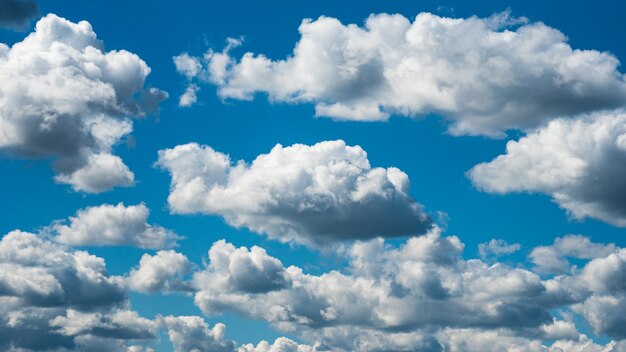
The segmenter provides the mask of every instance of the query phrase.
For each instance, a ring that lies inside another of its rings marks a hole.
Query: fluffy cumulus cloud
[[[190,271],[191,265],[185,255],[170,250],[157,252],[154,256],[148,254],[144,254],[141,259],[138,268],[133,269],[130,274],[130,284],[132,288],[138,291],[152,293],[152,292],[175,291],[186,290],[186,285],[183,281],[183,276]]]
[[[620,227],[626,226],[626,180],[622,177],[626,172],[626,112],[619,111],[592,114],[575,119],[555,119],[546,126],[515,141],[507,142],[506,153],[488,162],[476,165],[468,173],[469,178],[480,189],[487,192],[501,194],[513,192],[526,192],[547,194],[573,217],[577,219],[588,217],[596,218]]]
[[[205,269],[196,272],[193,278],[196,304],[209,316],[229,311],[266,321],[279,330],[295,334],[311,344],[304,346],[318,350],[357,351],[499,351],[504,350],[537,351],[624,351],[626,346],[621,340],[626,337],[623,314],[626,310],[626,250],[609,245],[602,247],[581,236],[569,236],[557,239],[553,245],[561,254],[582,260],[582,267],[556,276],[523,268],[523,263],[512,266],[497,262],[491,264],[475,259],[466,260],[461,257],[464,246],[456,236],[443,237],[437,229],[427,235],[411,238],[399,246],[392,246],[379,239],[354,243],[347,251],[350,263],[344,269],[315,275],[308,274],[295,265],[287,267],[258,247],[238,248],[222,240],[212,245]],[[603,334],[615,339],[606,345],[600,345],[576,329],[574,315],[585,318],[597,334]]]
[[[73,251],[33,234],[13,230],[0,240],[0,324],[0,349],[25,351],[34,350],[79,350],[102,351],[125,351],[130,342],[154,338],[156,325],[128,309],[124,278],[108,274],[103,259],[82,251]]]
[[[447,18],[428,13],[421,13],[412,21],[400,15],[376,14],[367,18],[363,27],[353,24],[345,25],[335,18],[321,17],[316,20],[305,19],[299,27],[300,37],[292,54],[285,59],[276,60],[249,52],[237,59],[230,52],[242,42],[231,39],[222,52],[209,51],[202,57],[194,57],[184,54],[175,59],[178,70],[189,79],[209,81],[218,86],[218,94],[223,98],[250,100],[258,93],[266,93],[272,101],[294,103],[315,103],[316,115],[339,119],[365,121],[387,120],[391,114],[417,116],[433,113],[440,114],[451,121],[450,131],[455,134],[500,136],[508,129],[522,129],[533,128],[554,117],[622,106],[626,101],[626,86],[623,75],[618,70],[619,62],[612,54],[597,51],[573,49],[561,32],[542,23],[525,23],[524,19],[511,18],[506,12],[487,18],[470,17],[465,19]]]
[[[59,221],[48,227],[57,242],[74,246],[132,246],[151,249],[173,247],[181,237],[169,230],[157,225],[152,225],[147,222],[150,211],[143,203],[137,205],[129,206],[120,203],[116,205],[106,204],[79,210],[75,216],[69,217],[67,221]]]
[[[371,238],[377,236],[387,237],[424,233],[431,225],[431,220],[423,211],[421,206],[409,196],[410,183],[407,174],[396,168],[371,167],[366,152],[358,146],[348,146],[342,141],[327,141],[310,146],[298,144],[287,147],[277,145],[267,154],[260,155],[250,164],[240,161],[235,163],[225,154],[216,151],[209,147],[193,143],[159,151],[158,165],[172,175],[171,190],[168,200],[171,210],[176,213],[194,213],[217,214],[223,216],[228,223],[236,227],[246,227],[256,232],[263,233],[274,239],[317,245],[343,239]]]
[[[0,27],[16,29],[21,29],[28,25],[31,19],[39,14],[39,7],[36,0],[2,0],[0,3]]]
[[[224,339],[226,327],[222,324],[216,324],[211,330],[207,323],[201,317],[195,316],[169,316],[161,318],[161,323],[167,328],[170,341],[173,343],[175,352],[191,352],[195,351],[218,352],[231,352],[235,351],[235,342]]]
[[[21,157],[53,159],[57,182],[71,185],[75,190],[90,193],[99,193],[117,186],[130,186],[134,184],[134,175],[117,155],[113,155],[113,147],[133,130],[132,116],[141,117],[155,110],[167,94],[157,89],[144,87],[144,82],[151,69],[136,55],[124,50],[105,51],[103,42],[99,40],[88,22],[73,23],[51,14],[39,20],[34,31],[23,40],[10,46],[0,43],[0,79],[3,83],[0,87],[0,149]]]

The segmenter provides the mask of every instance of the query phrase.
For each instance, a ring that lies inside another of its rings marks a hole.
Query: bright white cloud
[[[506,154],[501,155],[489,162],[477,165],[468,172],[469,177],[476,187],[484,191],[501,194],[513,192],[526,192],[547,194],[573,217],[580,219],[591,217],[622,227],[626,227],[626,178],[622,177],[626,172],[626,113],[620,110],[613,112],[605,112],[586,116],[576,119],[555,119],[546,126],[515,141],[507,142]]]
[[[390,114],[420,116],[432,113],[439,114],[451,121],[450,131],[454,134],[501,136],[508,129],[523,129],[534,128],[555,117],[623,106],[626,101],[626,86],[623,74],[618,71],[619,61],[611,54],[594,50],[574,50],[561,32],[542,23],[525,24],[523,20],[512,18],[506,12],[487,18],[472,17],[464,19],[447,18],[428,13],[420,13],[412,22],[401,15],[375,14],[367,18],[363,27],[353,24],[345,25],[335,18],[321,17],[316,20],[305,19],[299,27],[300,37],[292,54],[285,59],[276,60],[249,52],[237,59],[229,52],[241,42],[232,39],[223,52],[210,51],[201,59],[184,54],[178,57],[177,66],[186,77],[212,81],[217,87],[221,98],[252,100],[257,93],[266,93],[271,101],[315,104],[316,114],[337,119],[365,121],[387,120]],[[202,61],[203,69],[197,70]]]
[[[223,216],[230,225],[247,228],[285,242],[290,241],[318,245],[337,240],[408,235],[424,233],[431,225],[431,219],[423,212],[422,206],[409,197],[410,182],[407,174],[396,168],[371,167],[365,151],[358,146],[348,146],[342,141],[327,141],[310,146],[298,144],[287,147],[277,145],[267,154],[259,155],[250,165],[242,161],[233,163],[228,155],[215,151],[209,147],[193,143],[159,151],[158,166],[169,171],[172,177],[171,190],[168,200],[171,210],[176,213],[196,213],[217,214]]]
[[[166,251],[159,251],[153,256],[148,254],[144,254],[141,259],[138,268],[132,270],[129,278],[131,287],[135,290],[145,292],[149,292],[182,290],[186,290],[187,286],[183,281],[183,276],[189,272],[191,268],[189,261],[183,254],[170,250]]]
[[[76,216],[69,217],[67,222],[57,222],[50,226],[50,229],[55,236],[56,241],[65,244],[75,246],[132,246],[151,249],[173,247],[180,238],[175,233],[160,226],[147,224],[150,211],[143,203],[131,206],[125,206],[122,202],[115,205],[106,204],[94,207],[89,207],[78,211]]]
[[[129,186],[134,184],[134,175],[113,152],[113,147],[132,131],[131,115],[141,117],[156,109],[167,94],[154,88],[144,88],[144,82],[151,69],[136,55],[127,51],[105,51],[103,43],[97,37],[90,24],[85,21],[74,23],[51,14],[41,19],[32,33],[23,40],[10,47],[0,44],[0,115],[0,147],[20,157],[53,158],[57,182],[70,184],[75,190],[90,193],[99,193],[117,186]]]
[[[160,319],[162,324],[167,328],[170,341],[173,343],[175,352],[191,352],[195,351],[210,352],[235,352],[235,342],[224,339],[226,327],[222,324],[217,324],[210,330],[208,325],[201,317],[195,316],[168,316]]]

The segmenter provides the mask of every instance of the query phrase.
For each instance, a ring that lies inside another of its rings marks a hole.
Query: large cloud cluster
[[[596,218],[621,227],[626,226],[626,180],[623,176],[626,172],[626,113],[619,111],[593,114],[576,119],[558,119],[551,121],[546,127],[507,144],[506,153],[488,162],[477,165],[468,172],[469,177],[479,189],[493,193],[526,192],[547,194],[558,204],[567,210],[570,215],[578,219],[589,217]]]
[[[266,93],[272,101],[295,103],[314,102],[317,115],[341,119],[365,121],[385,120],[392,114],[411,116],[437,113],[452,121],[451,133],[458,134],[501,136],[506,129],[522,129],[533,128],[554,117],[622,106],[626,101],[626,87],[624,76],[617,69],[619,61],[607,52],[572,49],[561,32],[542,23],[525,24],[524,19],[511,18],[506,12],[486,18],[455,19],[421,12],[413,22],[401,15],[377,14],[368,17],[363,28],[353,24],[345,25],[335,18],[321,17],[316,20],[305,19],[299,27],[300,37],[291,56],[280,61],[246,52],[239,60],[229,53],[240,41],[231,39],[223,52],[208,52],[202,59],[183,54],[175,59],[179,72],[187,77],[210,81],[216,85],[222,98],[251,100],[258,93]],[[193,101],[185,99],[187,105]]]
[[[443,237],[435,230],[425,236],[411,238],[399,247],[390,246],[380,239],[354,243],[348,250],[349,264],[344,270],[312,275],[295,266],[287,267],[260,248],[237,248],[224,241],[217,241],[209,251],[209,262],[204,270],[196,272],[192,281],[196,289],[195,302],[208,316],[230,311],[268,322],[279,330],[297,334],[306,341],[347,351],[420,350],[496,351],[506,347],[519,346],[522,351],[539,351],[582,350],[589,351],[622,351],[626,345],[618,342],[625,338],[623,313],[626,309],[626,250],[614,246],[596,244],[581,236],[569,236],[556,240],[552,248],[563,256],[571,256],[585,261],[581,269],[573,268],[562,275],[546,277],[530,270],[498,263],[489,264],[477,259],[465,260],[460,256],[464,247],[457,237]],[[607,346],[600,346],[578,331],[571,317],[573,313],[584,317],[597,334],[607,335],[616,339]],[[557,341],[550,346],[544,345],[547,340]],[[590,246],[586,252],[581,245],[585,243]],[[251,274],[255,280],[246,280]]]
[[[348,146],[342,141],[327,141],[310,146],[297,144],[286,148],[278,144],[267,154],[260,155],[249,165],[241,161],[234,164],[227,155],[194,143],[160,151],[157,165],[169,171],[172,177],[171,190],[168,200],[171,210],[176,213],[196,213],[217,214],[224,217],[228,223],[236,227],[244,227],[282,241],[292,241],[315,245],[327,243],[333,240],[398,236],[424,233],[431,225],[431,219],[423,212],[422,206],[409,197],[410,183],[407,174],[396,168],[372,168],[368,160],[366,152],[358,146]]]
[[[45,350],[70,349],[98,351],[126,350],[126,341],[143,340],[155,337],[156,324],[139,316],[127,308],[125,281],[123,277],[108,275],[103,259],[82,251],[73,251],[33,234],[13,230],[0,240],[0,342],[0,350]]]
[[[152,88],[144,88],[144,82],[151,69],[136,55],[124,50],[107,52],[88,22],[73,23],[51,14],[39,20],[35,30],[22,41],[9,46],[0,42],[0,148],[22,157],[34,157],[53,158],[57,182],[69,184],[76,190],[91,193],[99,193],[117,186],[129,186],[134,184],[134,175],[118,156],[112,154],[113,147],[132,131],[131,116],[143,116],[157,108],[159,102],[167,96],[165,92]]]

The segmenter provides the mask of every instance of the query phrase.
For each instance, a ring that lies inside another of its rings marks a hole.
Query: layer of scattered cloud
[[[295,265],[287,267],[260,247],[238,248],[222,240],[212,245],[205,269],[194,273],[195,303],[208,316],[231,312],[266,321],[280,331],[295,334],[311,345],[329,346],[337,350],[381,351],[385,350],[404,351],[419,349],[438,351],[496,351],[505,346],[518,346],[523,351],[557,351],[561,350],[620,351],[626,346],[619,341],[626,337],[623,327],[622,306],[626,307],[626,288],[623,284],[626,273],[626,250],[607,245],[594,244],[582,236],[568,236],[556,240],[553,246],[563,255],[583,260],[583,267],[553,276],[537,266],[537,272],[525,268],[523,262],[513,267],[497,261],[490,263],[475,259],[466,260],[461,257],[464,246],[456,236],[443,237],[436,229],[427,235],[411,238],[397,248],[379,239],[356,243],[348,249],[349,262],[346,268],[317,275],[308,274]],[[597,334],[607,335],[615,340],[608,345],[599,345],[576,329],[572,314],[584,317]],[[546,345],[547,340],[556,342]]]
[[[29,24],[31,20],[39,14],[39,7],[36,0],[2,0],[0,3],[0,28],[7,28],[20,30],[25,28]]]
[[[622,177],[626,172],[626,113],[619,111],[606,112],[589,115],[574,119],[555,119],[546,126],[515,141],[507,142],[506,153],[497,157],[490,162],[478,164],[467,173],[469,177],[476,187],[483,191],[500,194],[515,192],[543,193],[548,195],[574,218],[581,219],[588,217],[599,219],[619,227],[626,227],[626,180]]]
[[[372,121],[387,120],[390,115],[419,116],[435,113],[451,121],[450,132],[456,134],[502,136],[506,130],[535,128],[556,117],[619,107],[626,103],[626,86],[623,74],[618,71],[619,61],[608,52],[572,49],[563,33],[542,23],[526,23],[526,19],[514,18],[506,12],[487,18],[448,18],[421,12],[412,22],[401,15],[375,14],[368,17],[363,27],[353,24],[344,25],[337,19],[323,16],[315,20],[305,19],[299,27],[300,37],[292,54],[285,59],[277,60],[247,52],[238,59],[230,52],[242,42],[231,38],[223,52],[209,51],[202,58],[183,54],[175,58],[177,70],[191,81],[209,81],[217,86],[219,96],[224,99],[252,100],[257,93],[265,93],[272,102],[315,103],[316,115],[342,120]]]
[[[342,140],[322,142],[311,146],[297,144],[287,147],[276,145],[269,153],[260,155],[250,164],[240,161],[235,163],[225,154],[216,151],[209,147],[191,143],[160,151],[157,165],[170,173],[172,177],[171,188],[168,203],[172,212],[186,214],[201,213],[222,215],[231,226],[246,227],[255,232],[267,234],[271,238],[286,242],[295,242],[317,245],[339,240],[372,238],[378,236],[390,237],[423,233],[432,226],[431,219],[422,211],[422,206],[409,196],[410,181],[407,175],[397,168],[371,167],[366,152],[358,146],[347,146]]]
[[[103,42],[99,40],[88,21],[73,23],[50,13],[38,21],[35,30],[22,41],[9,46],[0,43],[0,109],[0,149],[16,156],[28,158],[52,158],[57,182],[71,185],[74,190],[89,193],[100,193],[118,186],[133,186],[134,175],[117,155],[112,154],[114,146],[131,133],[133,128],[131,117],[142,117],[156,110],[160,101],[167,97],[166,93],[157,89],[144,87],[144,82],[151,69],[136,55],[124,50],[105,51]]]
[[[115,205],[104,204],[79,210],[75,216],[69,217],[67,221],[58,221],[51,225],[48,229],[54,237],[57,242],[73,246],[131,246],[149,249],[169,248],[176,246],[176,241],[182,238],[175,233],[158,225],[152,225],[148,223],[148,219],[150,211],[143,202],[137,205],[125,206],[122,202]]]

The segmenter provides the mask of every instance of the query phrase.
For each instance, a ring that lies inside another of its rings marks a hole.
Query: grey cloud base
[[[36,0],[2,0],[0,3],[0,27],[15,29],[22,29],[28,25],[31,20],[39,14],[39,7]]]
[[[168,203],[174,213],[190,214],[197,213],[222,215],[231,226],[248,228],[255,232],[267,234],[271,238],[286,242],[295,242],[318,246],[341,240],[373,238],[379,236],[390,237],[425,233],[432,225],[432,221],[424,212],[421,205],[409,196],[410,181],[405,173],[394,167],[387,168],[371,167],[366,152],[358,146],[348,146],[342,141],[327,141],[310,146],[298,144],[287,147],[277,145],[269,153],[260,155],[249,164],[242,161],[233,163],[228,155],[215,151],[209,147],[193,143],[159,151],[158,166],[168,171],[173,176]]]

